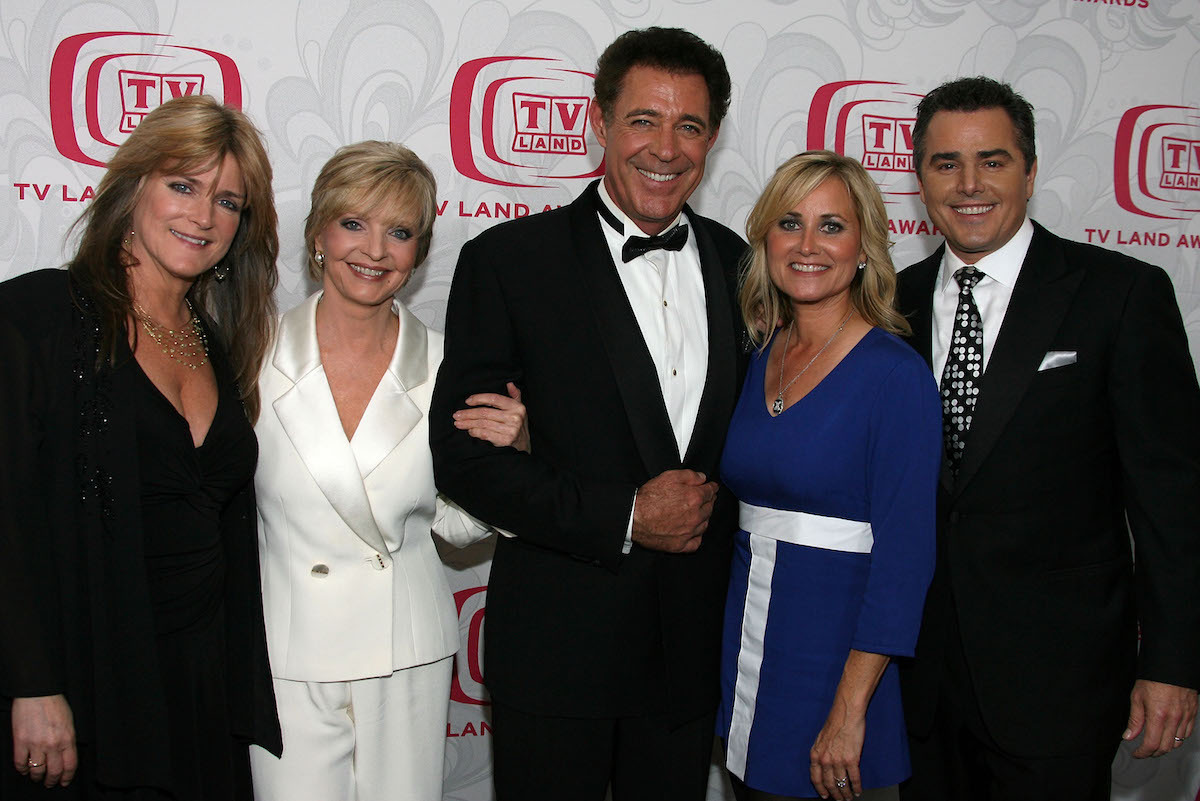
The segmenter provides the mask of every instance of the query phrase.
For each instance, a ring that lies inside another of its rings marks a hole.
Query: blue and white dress
[[[913,654],[935,552],[935,501],[942,446],[940,398],[928,365],[905,343],[876,327],[807,395],[773,419],[764,396],[765,351],[754,356],[727,436],[721,478],[740,500],[740,530],[736,536],[724,628],[718,733],[726,741],[726,767],[752,788],[781,795],[817,796],[809,776],[809,752],[826,719],[850,649],[902,657]],[[864,789],[893,785],[909,776],[910,769],[896,664],[890,663],[869,705],[860,767]]]

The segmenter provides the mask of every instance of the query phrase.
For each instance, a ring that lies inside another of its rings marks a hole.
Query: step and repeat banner
[[[440,330],[457,252],[464,241],[493,224],[566,204],[602,169],[600,148],[586,127],[597,54],[621,31],[651,25],[686,26],[724,52],[734,83],[732,104],[693,207],[738,229],[775,166],[797,151],[827,147],[863,160],[888,201],[897,266],[908,265],[932,251],[941,240],[919,203],[910,155],[914,104],[928,89],[954,76],[984,74],[1011,82],[1036,108],[1039,167],[1031,215],[1060,235],[1117,249],[1164,268],[1172,277],[1195,357],[1200,351],[1200,3],[1194,0],[716,0],[295,0],[180,2],[176,0],[4,0],[0,17],[0,279],[63,262],[73,246],[68,230],[93,193],[107,159],[146,113],[170,97],[204,92],[247,111],[264,134],[273,164],[281,229],[280,308],[290,308],[313,289],[304,273],[302,226],[315,173],[338,146],[365,139],[401,140],[423,157],[438,177],[438,215],[430,258],[405,291],[405,300],[427,324]],[[485,625],[488,543],[445,555],[460,613],[462,638],[447,734],[446,799],[490,800],[490,718],[480,654]],[[1114,764],[1114,797],[1123,801],[1200,801],[1200,755],[1195,738],[1168,758],[1136,762],[1124,748]],[[715,770],[710,799],[729,797]]]

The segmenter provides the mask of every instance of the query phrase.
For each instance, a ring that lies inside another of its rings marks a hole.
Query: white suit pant
[[[446,730],[453,656],[433,663],[399,670],[386,677],[337,682],[308,682],[273,679],[282,732],[283,754],[281,760],[255,745],[249,749],[256,801],[428,801],[441,798]]]

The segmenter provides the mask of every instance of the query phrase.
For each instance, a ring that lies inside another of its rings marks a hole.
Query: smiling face
[[[316,249],[324,254],[323,284],[326,296],[362,307],[380,307],[386,304],[389,310],[393,295],[405,284],[412,273],[416,262],[418,245],[413,226],[404,220],[404,216],[391,211],[376,210],[368,213],[348,212],[334,217],[315,238]]]
[[[237,232],[245,202],[245,192],[239,165],[231,155],[226,155],[221,163],[199,173],[156,172],[146,178],[132,216],[132,228],[135,233],[130,238],[129,250],[136,262],[140,280],[169,283],[179,281],[190,283],[219,262],[226,254]]]
[[[850,286],[856,275],[858,263],[866,259],[861,244],[859,219],[849,193],[842,179],[830,176],[786,213],[768,230],[765,241],[767,266],[772,282],[793,304],[832,305],[850,304]]]
[[[658,234],[676,218],[703,176],[706,157],[715,142],[717,133],[709,124],[709,94],[703,77],[697,74],[675,74],[654,67],[634,66],[626,73],[610,117],[606,119],[598,104],[594,102],[589,113],[593,132],[605,151],[605,187],[616,205],[648,235]]]
[[[966,263],[972,264],[1006,244],[1023,224],[1036,173],[1036,162],[1027,170],[1017,140],[1015,129],[1007,113],[1001,107],[973,111],[937,111],[930,120],[926,135],[925,160],[918,170],[920,194],[931,219],[944,235],[951,250]]]

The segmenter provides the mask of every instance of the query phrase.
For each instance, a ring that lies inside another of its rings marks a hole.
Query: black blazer
[[[715,477],[740,378],[735,301],[736,266],[745,244],[727,228],[687,210],[701,258],[707,302],[709,355],[707,379],[688,453],[680,459],[654,368],[600,228],[595,183],[569,206],[494,227],[462,247],[447,308],[445,352],[432,402],[430,428],[437,486],[473,514],[518,536],[499,539],[488,584],[485,683],[494,697],[538,715],[615,716],[659,710],[683,722],[713,709],[716,693],[721,619],[737,505],[727,491],[720,494],[700,549],[690,555],[669,555],[634,546],[628,556],[621,553],[636,488],[662,471],[684,466]],[[503,392],[508,379],[520,385],[530,421],[533,455],[475,440],[452,426],[451,414],[475,391]]]
[[[957,614],[963,649],[985,723],[998,745],[1018,756],[1066,756],[1114,746],[1125,724],[1134,676],[1195,688],[1200,682],[1200,392],[1170,280],[1162,270],[1114,252],[1057,238],[1037,225],[984,376],[957,481],[944,469],[939,496],[938,559],[915,659],[902,673],[910,730],[921,735],[929,732],[944,662],[943,647],[950,616]],[[898,304],[913,324],[912,345],[930,360],[933,289],[943,253],[942,249],[901,273]],[[1048,351],[1074,351],[1075,363],[1044,370],[1038,368]],[[1136,548],[1136,572],[1128,530]],[[1143,645],[1138,656],[1138,623]]]

